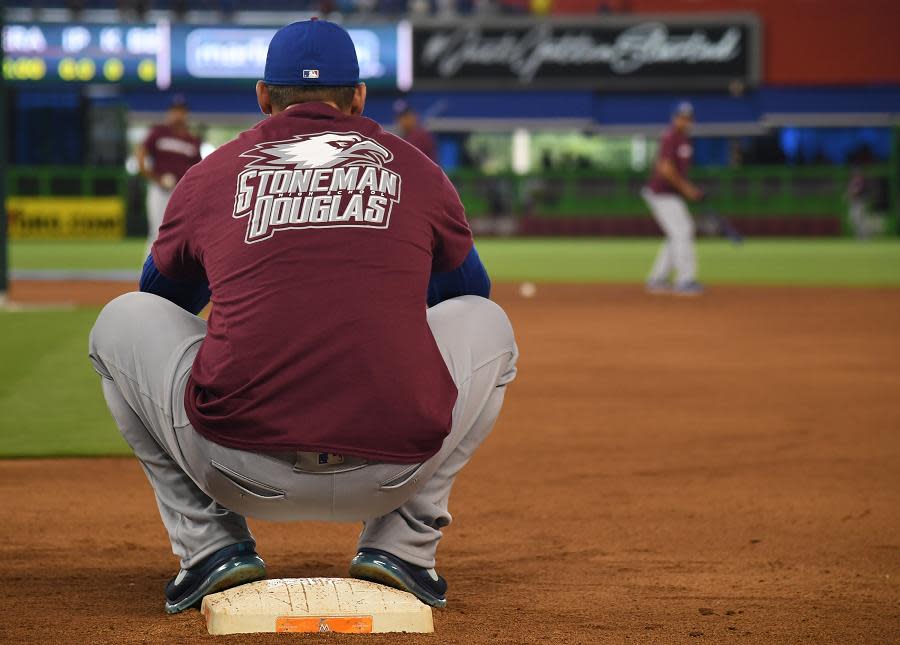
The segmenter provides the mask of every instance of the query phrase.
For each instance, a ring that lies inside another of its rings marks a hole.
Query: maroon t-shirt
[[[338,453],[397,463],[417,463],[436,454],[449,431],[457,391],[426,322],[426,291],[431,272],[451,271],[463,263],[473,244],[457,191],[441,170],[410,145],[367,118],[346,115],[323,103],[297,104],[249,129],[193,167],[174,191],[152,253],[158,269],[172,280],[208,279],[213,303],[206,337],[195,360],[185,394],[186,412],[195,429],[212,441],[235,448],[259,451],[297,450]]]
[[[200,150],[201,139],[188,133],[175,130],[168,125],[162,124],[153,127],[144,142],[144,148],[153,161],[153,172],[158,177],[167,174],[174,175],[176,181],[181,179],[185,175],[189,168],[201,160]]]
[[[658,151],[657,162],[667,159],[673,163],[681,176],[686,178],[690,168],[693,155],[693,148],[688,137],[674,128],[670,128],[662,137]],[[654,169],[648,187],[655,193],[680,194],[675,186],[659,173],[654,163]]]
[[[436,144],[433,135],[422,127],[416,127],[406,134],[404,138],[406,141],[417,148],[430,159],[435,162],[438,162]]]

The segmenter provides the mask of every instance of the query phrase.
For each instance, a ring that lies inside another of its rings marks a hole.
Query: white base
[[[206,620],[208,632],[215,635],[239,633],[278,632],[330,632],[363,633],[402,632],[430,633],[434,631],[431,607],[421,602],[411,594],[371,582],[341,578],[265,579],[204,597],[201,611]]]

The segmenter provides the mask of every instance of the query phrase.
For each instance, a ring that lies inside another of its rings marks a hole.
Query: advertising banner
[[[736,80],[752,85],[758,83],[761,58],[759,23],[752,15],[738,14],[691,18],[618,17],[565,20],[509,19],[489,21],[419,22],[413,25],[413,84],[418,89],[477,88],[590,88],[615,90],[702,89],[724,88]]]
[[[124,235],[124,203],[120,197],[9,197],[6,201],[8,217],[8,229],[10,239],[121,239]]]
[[[263,77],[268,44],[277,30],[273,27],[227,27],[173,25],[171,29],[171,83],[176,84],[206,84],[251,83]],[[347,26],[348,31],[356,47],[361,79],[372,89],[397,90],[398,40],[396,24],[375,26]]]

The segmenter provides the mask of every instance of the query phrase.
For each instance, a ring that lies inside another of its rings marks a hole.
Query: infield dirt
[[[449,643],[469,645],[517,643],[895,643],[900,623],[900,290],[716,288],[700,299],[646,296],[636,287],[539,285],[536,297],[522,300],[512,286],[498,288],[497,297],[513,319],[521,350],[520,371],[494,433],[459,479],[450,503],[454,518],[439,551],[439,570],[450,580],[449,609],[436,612],[436,634],[423,636],[252,635],[210,638],[197,611],[167,617],[162,610],[162,586],[176,570],[149,487],[133,459],[16,460],[0,462],[0,492],[3,500],[0,641],[38,643]],[[357,526],[251,522],[271,577],[344,576],[354,551]],[[13,286],[12,297],[28,301],[28,284]],[[91,300],[66,287],[66,299]]]

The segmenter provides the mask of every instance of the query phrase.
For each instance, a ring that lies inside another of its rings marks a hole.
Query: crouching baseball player
[[[281,28],[269,46],[264,79],[257,84],[257,99],[267,118],[193,167],[176,188],[141,279],[141,292],[123,295],[104,307],[90,335],[90,355],[112,415],[148,476],[181,571],[165,587],[165,609],[172,614],[198,605],[204,595],[266,576],[244,516],[275,520],[364,521],[349,575],[405,589],[432,606],[445,607],[446,581],[435,572],[435,554],[443,529],[451,522],[447,500],[455,478],[491,430],[516,369],[517,350],[509,320],[501,308],[488,299],[490,282],[475,250],[459,197],[443,172],[415,148],[361,116],[366,98],[353,43],[346,31],[330,22],[311,20]],[[195,315],[212,299],[208,324]]]

